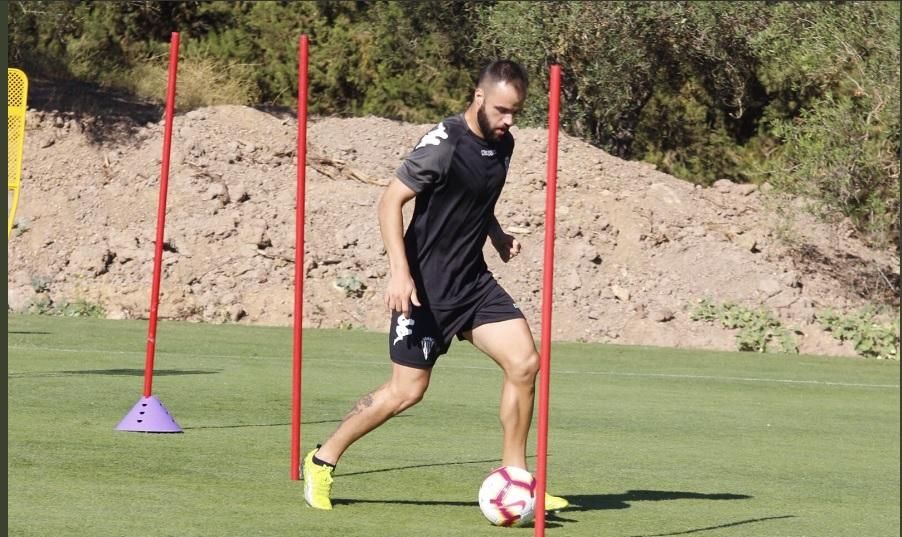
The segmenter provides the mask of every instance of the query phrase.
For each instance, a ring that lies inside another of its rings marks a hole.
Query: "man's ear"
[[[474,102],[477,106],[481,106],[483,104],[484,100],[484,92],[482,88],[476,88],[474,92]]]

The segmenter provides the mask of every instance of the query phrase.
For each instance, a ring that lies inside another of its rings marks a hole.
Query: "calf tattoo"
[[[370,392],[359,399],[355,405],[346,415],[342,420],[347,420],[356,415],[360,413],[365,409],[373,405],[374,400],[373,396],[375,392]]]

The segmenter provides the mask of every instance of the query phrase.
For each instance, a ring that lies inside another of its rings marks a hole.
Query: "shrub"
[[[719,320],[724,328],[739,330],[736,337],[738,351],[772,352],[775,344],[779,344],[779,348],[786,353],[798,353],[798,346],[792,330],[782,326],[781,322],[770,313],[763,309],[751,309],[729,302],[717,306],[708,299],[702,299],[690,315],[690,319],[711,322]]]
[[[900,343],[898,319],[895,327],[890,322],[880,322],[874,309],[868,308],[844,315],[831,310],[826,310],[816,315],[818,322],[837,339],[841,341],[851,341],[857,353],[863,357],[880,359],[899,360],[899,347]]]
[[[226,104],[245,105],[254,104],[259,98],[259,92],[250,66],[232,61],[220,60],[207,56],[181,58],[177,80],[177,108],[181,111],[207,106]],[[123,71],[119,71],[110,84],[125,88],[137,95],[150,100],[162,101],[165,97],[168,80],[168,56],[165,61],[160,58],[139,63],[133,67]]]

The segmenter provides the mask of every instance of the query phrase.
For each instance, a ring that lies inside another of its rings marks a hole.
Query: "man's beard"
[[[500,138],[494,131],[494,130],[489,123],[485,109],[485,103],[477,111],[477,123],[484,138],[490,141],[496,141]]]

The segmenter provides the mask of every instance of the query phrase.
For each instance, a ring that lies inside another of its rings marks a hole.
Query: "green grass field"
[[[326,536],[465,536],[532,535],[533,529],[492,528],[482,517],[474,500],[480,480],[499,463],[500,436],[496,410],[501,373],[467,344],[457,342],[439,363],[424,401],[352,446],[337,469],[334,512],[317,512],[303,505],[302,483],[290,481],[291,330],[283,328],[160,323],[153,390],[184,429],[184,434],[119,433],[113,429],[142,395],[146,322],[12,316],[8,322],[8,530],[13,536]],[[574,507],[548,518],[549,536],[885,537],[900,534],[900,396],[898,363],[802,356],[762,355],[581,344],[558,344],[552,352],[549,491],[569,497]],[[385,335],[353,331],[306,331],[302,438],[305,450],[331,432],[359,395],[381,383],[389,372]]]

